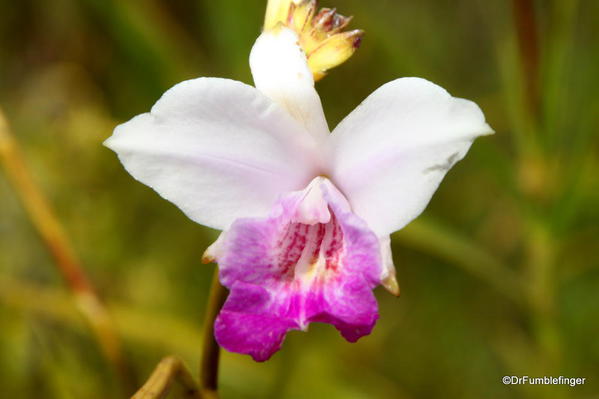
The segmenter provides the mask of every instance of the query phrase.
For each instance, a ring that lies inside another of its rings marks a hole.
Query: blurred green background
[[[282,350],[267,363],[255,363],[247,356],[223,353],[221,371],[222,397],[230,398],[599,398],[599,173],[597,128],[599,120],[599,2],[593,0],[505,1],[467,0],[376,1],[328,0],[320,3],[355,17],[351,26],[367,31],[359,52],[317,84],[331,127],[379,85],[401,76],[420,76],[440,84],[456,96],[477,101],[497,135],[477,140],[467,157],[451,171],[421,218],[393,236],[393,250],[403,297],[397,299],[378,289],[381,318],[373,333],[353,345],[344,341],[330,325],[311,325],[309,333],[290,332]],[[251,83],[247,57],[262,24],[265,2],[250,0],[0,0],[0,103],[36,183],[54,207],[86,271],[113,318],[129,368],[128,386],[140,386],[160,359],[169,354],[180,356],[197,375],[204,310],[214,265],[201,265],[201,254],[218,233],[189,221],[178,209],[127,175],[113,153],[101,145],[117,124],[149,109],[165,90],[179,81],[199,76],[227,77]],[[0,174],[0,398],[93,398],[124,397],[118,374],[106,359],[5,172]],[[503,386],[503,375],[587,377],[583,386]],[[535,7],[532,17],[525,12],[527,3]]]

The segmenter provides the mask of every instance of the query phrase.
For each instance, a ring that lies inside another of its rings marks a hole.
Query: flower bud
[[[327,70],[341,64],[351,57],[360,44],[364,32],[360,30],[352,30],[354,31],[345,32],[333,35],[323,41],[321,45],[310,53],[308,57],[308,64],[315,77],[315,81],[323,77]]]
[[[345,62],[355,51],[359,47],[364,31],[356,30],[346,32],[342,30],[351,22],[351,17],[347,17],[337,13],[336,9],[324,8],[317,12],[317,0],[269,0],[265,18],[264,30],[271,30],[282,24],[296,32],[299,38],[299,44],[306,55],[310,69],[316,81],[324,77],[327,71]]]

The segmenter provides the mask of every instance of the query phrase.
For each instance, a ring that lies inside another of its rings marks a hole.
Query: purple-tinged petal
[[[225,79],[200,78],[179,83],[165,93],[152,108],[151,112],[140,115],[117,127],[105,144],[117,153],[126,170],[136,179],[156,190],[159,194],[176,205],[191,219],[201,224],[224,231],[239,217],[265,217],[281,193],[302,189],[318,171],[320,155],[316,142],[306,132],[304,127],[289,115],[287,111],[257,89],[242,83]]]
[[[383,85],[373,93],[335,128],[330,136],[330,170],[326,172],[344,193],[356,214],[366,221],[372,230],[381,238],[404,227],[424,210],[446,173],[453,165],[464,157],[476,137],[493,133],[479,107],[471,101],[453,97],[441,87],[420,78],[401,78]]]
[[[323,322],[333,324],[346,339],[352,342],[370,333],[378,317],[377,302],[371,290],[379,284],[382,273],[381,253],[378,239],[365,223],[351,212],[342,194],[325,178],[317,178],[304,191],[291,193],[277,203],[267,219],[238,219],[225,234],[219,246],[220,281],[232,291],[215,323],[215,336],[220,345],[233,352],[249,354],[257,361],[265,361],[279,349],[287,331],[293,329],[306,329],[311,322]],[[327,204],[328,212],[322,212],[322,203]]]
[[[264,361],[271,357],[273,353],[279,350],[288,330],[298,328],[298,324],[289,319],[284,319],[275,314],[270,314],[263,310],[269,308],[268,304],[271,300],[271,295],[266,289],[255,284],[250,284],[238,281],[234,284],[225,306],[218,316],[214,332],[220,344],[230,351],[238,353],[249,354],[257,361]]]

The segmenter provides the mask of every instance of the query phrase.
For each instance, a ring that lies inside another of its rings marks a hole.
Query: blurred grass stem
[[[105,356],[122,380],[123,386],[129,393],[134,383],[130,377],[130,370],[127,366],[122,353],[120,341],[107,310],[97,295],[95,290],[85,273],[64,229],[43,194],[34,181],[17,142],[12,133],[7,120],[0,108],[0,160],[8,177],[19,197],[30,219],[53,258],[57,269],[64,279],[72,294],[73,299],[77,307],[89,324]]]
[[[218,398],[218,376],[219,366],[220,348],[215,339],[213,328],[215,320],[226,298],[227,290],[220,284],[218,276],[218,270],[215,270],[211,286],[204,324],[204,331],[202,357],[200,367],[200,384],[202,388],[202,394],[205,399],[209,399]]]
[[[525,97],[530,114],[536,118],[540,109],[539,86],[539,44],[537,26],[533,0],[512,0],[515,26],[517,35],[522,75],[524,81]]]
[[[175,357],[170,356],[165,358],[159,363],[150,377],[147,381],[131,399],[161,399],[166,397],[171,390],[174,383],[179,383],[183,390],[181,397],[189,399],[200,399],[204,398],[200,393],[199,387],[182,361]]]
[[[80,2],[88,7],[106,29],[108,33],[123,50],[125,55],[138,65],[139,76],[131,77],[139,80],[141,89],[151,88],[150,93],[160,92],[171,86],[182,79],[194,77],[203,66],[199,61],[199,51],[189,36],[170,15],[165,9],[164,2],[155,1],[84,0]]]
[[[421,217],[399,232],[395,233],[400,242],[409,246],[435,255],[446,260],[488,283],[496,290],[521,308],[526,308],[523,288],[518,277],[514,271],[466,237],[439,224]]]
[[[549,157],[538,149],[538,144],[547,138],[538,135],[542,132],[547,135],[541,125],[540,104],[540,49],[537,25],[535,15],[535,5],[533,0],[513,0],[514,23],[518,42],[520,63],[524,89],[522,93],[523,103],[527,106],[525,114],[528,130],[532,133],[528,149],[521,160],[524,173],[529,174],[531,170],[538,170],[528,179],[524,179],[522,189],[529,207],[528,226],[529,231],[526,244],[527,258],[525,265],[528,276],[527,292],[531,315],[531,329],[539,354],[539,364],[543,365],[542,372],[549,373],[559,372],[559,363],[561,355],[559,331],[555,306],[556,299],[555,274],[557,244],[553,236],[547,213],[535,211],[543,208],[543,203],[548,200],[546,193],[550,183],[549,179],[544,178],[549,164]]]
[[[561,355],[561,348],[558,327],[556,317],[556,306],[555,302],[556,292],[554,273],[555,275],[555,268],[556,242],[545,224],[531,222],[528,247],[529,298],[532,314],[532,329],[540,354],[542,362],[545,368],[543,372],[558,372],[559,362]]]

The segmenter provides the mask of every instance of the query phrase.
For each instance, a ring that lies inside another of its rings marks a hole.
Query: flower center
[[[324,281],[337,273],[340,264],[343,247],[343,233],[333,213],[329,210],[331,214],[330,220],[326,223],[304,224],[306,223],[293,222],[289,224],[285,232],[277,244],[279,250],[277,261],[281,275],[286,280],[299,282],[301,287],[305,288],[318,281]]]
[[[316,177],[303,192],[296,205],[295,210],[291,218],[283,228],[275,248],[278,248],[275,259],[281,278],[287,281],[297,283],[299,289],[306,289],[316,282],[324,282],[339,272],[344,246],[344,233],[333,210],[329,205],[322,190],[322,186],[326,179],[322,177]]]

